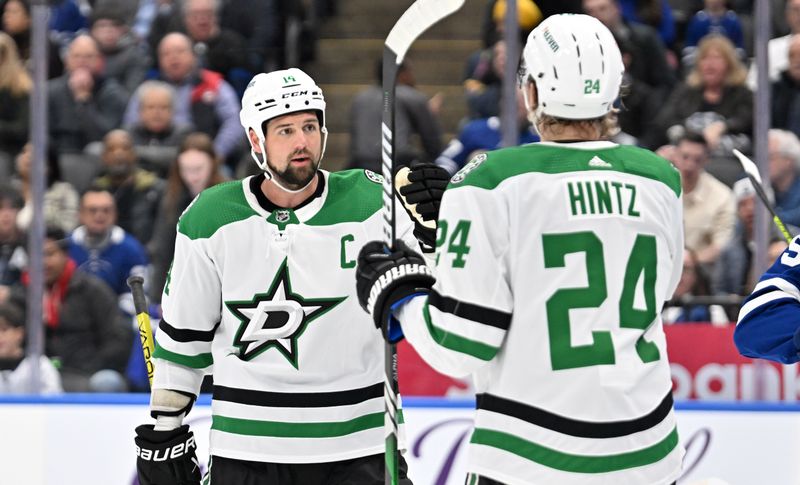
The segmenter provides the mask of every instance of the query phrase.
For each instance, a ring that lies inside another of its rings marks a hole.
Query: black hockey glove
[[[416,294],[427,294],[435,281],[422,256],[412,250],[402,241],[398,240],[391,252],[384,243],[377,241],[370,242],[363,247],[358,256],[356,272],[356,284],[359,303],[373,318],[376,328],[380,329],[388,342],[395,343],[403,338],[402,330],[397,322],[390,321],[391,311],[394,305]]]
[[[155,431],[153,425],[141,425],[136,428],[136,445],[138,478],[141,485],[199,485],[201,478],[199,463],[196,457],[196,446],[193,433],[189,429],[187,424],[170,431]]]
[[[401,196],[404,207],[411,217],[415,224],[414,234],[426,252],[435,250],[436,238],[436,222],[438,218],[441,199],[450,179],[450,174],[444,169],[434,164],[413,161],[408,169],[404,168],[399,171],[395,178],[395,185]]]

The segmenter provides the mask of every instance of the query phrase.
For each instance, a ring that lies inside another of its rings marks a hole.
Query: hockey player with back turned
[[[383,340],[359,305],[353,282],[357,254],[364,243],[382,236],[382,178],[370,171],[356,170],[332,173],[319,169],[327,138],[324,97],[312,79],[297,68],[254,76],[244,93],[240,118],[262,174],[208,188],[197,197],[179,220],[174,259],[163,294],[163,317],[157,335],[151,405],[156,424],[137,426],[137,468],[141,485],[196,485],[200,480],[193,435],[183,420],[194,402],[205,374],[214,374],[209,472],[202,483],[214,485],[375,485],[384,484],[384,457]],[[411,219],[403,210],[397,212],[398,235],[411,245],[430,246],[431,253],[436,232]],[[430,190],[428,179],[411,183],[422,203],[437,208],[441,190]],[[408,485],[405,462],[400,458],[401,484]]]
[[[593,17],[566,14],[549,17],[530,34],[523,53],[522,87],[529,115],[543,142],[479,154],[452,178],[441,202],[435,280],[416,269],[424,260],[399,242],[387,255],[379,242],[368,243],[358,258],[357,283],[360,301],[382,329],[394,336],[399,322],[408,341],[438,371],[458,378],[473,374],[478,395],[475,427],[469,445],[467,484],[547,485],[671,484],[679,477],[683,452],[678,440],[661,309],[677,285],[682,268],[683,243],[680,174],[668,162],[649,151],[604,141],[613,132],[613,104],[619,94],[623,70],[620,52],[609,30]],[[413,290],[420,296],[399,299]]]

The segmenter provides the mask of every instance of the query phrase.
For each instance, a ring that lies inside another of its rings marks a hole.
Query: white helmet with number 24
[[[316,112],[319,120],[322,139],[322,145],[320,155],[320,161],[324,153],[327,140],[327,131],[325,123],[325,110],[326,104],[321,90],[310,76],[301,70],[296,68],[257,74],[249,83],[243,95],[240,116],[240,121],[245,131],[254,130],[261,145],[263,157],[259,158],[251,147],[251,154],[259,167],[269,174],[267,163],[265,145],[265,134],[262,127],[265,122],[277,117],[297,112],[312,110]]]
[[[624,68],[620,51],[611,32],[596,18],[581,14],[558,14],[547,18],[529,34],[523,53],[525,66],[523,83],[532,80],[537,86],[537,99],[536,116],[543,114],[569,120],[582,120],[600,118],[610,111],[619,94]],[[526,106],[531,106],[525,89]]]

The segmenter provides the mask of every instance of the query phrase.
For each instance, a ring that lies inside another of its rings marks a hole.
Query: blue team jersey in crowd
[[[734,341],[741,354],[748,357],[761,358],[789,364],[797,362],[800,358],[797,351],[800,347],[800,236],[798,236],[762,276],[751,294],[745,301],[741,309],[734,336]]]
[[[86,228],[82,226],[74,231],[69,238],[69,256],[78,264],[78,269],[98,277],[108,284],[117,295],[128,293],[127,278],[134,274],[144,275],[148,262],[147,253],[143,246],[132,236],[116,226],[112,230],[106,245],[96,249],[87,248],[85,244],[86,234]]]
[[[463,128],[457,139],[452,140],[440,156],[436,159],[435,163],[453,174],[463,167],[467,160],[473,157],[476,151],[487,151],[501,148],[502,135],[499,117],[491,117],[473,120]],[[522,129],[518,141],[519,145],[527,144],[539,141],[539,137],[529,129]]]

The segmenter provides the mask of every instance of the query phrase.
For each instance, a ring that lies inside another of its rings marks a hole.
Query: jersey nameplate
[[[632,183],[625,183],[615,180],[605,180],[594,178],[590,179],[573,179],[566,182],[565,187],[565,193],[570,209],[570,216],[575,217],[607,216],[611,215],[637,218],[641,217],[637,203],[637,186]]]

